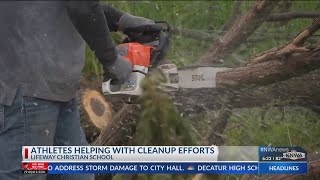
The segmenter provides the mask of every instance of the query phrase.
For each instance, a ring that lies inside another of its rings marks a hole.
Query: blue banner
[[[307,172],[307,162],[260,162],[259,165],[259,174],[306,174]]]
[[[90,173],[103,174],[196,174],[200,173],[209,174],[258,174],[258,162],[235,162],[199,163],[189,162],[187,163],[49,163],[48,170],[48,174],[86,174]]]

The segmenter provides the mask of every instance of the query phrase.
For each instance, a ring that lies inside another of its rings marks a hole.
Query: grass
[[[261,145],[284,146],[300,146],[311,152],[320,152],[320,143],[319,139],[320,135],[320,115],[303,108],[284,108],[286,109],[272,108],[265,109],[257,108],[252,108],[250,109],[242,109],[233,113],[229,120],[228,126],[226,130],[227,141],[226,145]]]

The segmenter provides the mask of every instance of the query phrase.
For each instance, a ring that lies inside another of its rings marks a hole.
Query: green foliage
[[[102,71],[101,65],[100,64],[92,51],[87,47],[86,50],[86,59],[84,67],[82,71],[85,76],[92,75],[98,79],[100,78]]]
[[[141,145],[195,145],[195,141],[193,137],[192,132],[190,128],[188,120],[182,118],[178,115],[174,106],[166,93],[159,89],[159,84],[165,82],[166,80],[165,76],[159,72],[155,72],[150,76],[148,77],[142,82],[143,94],[141,97],[141,103],[142,109],[140,121],[138,122],[136,132],[134,139],[136,144]]]

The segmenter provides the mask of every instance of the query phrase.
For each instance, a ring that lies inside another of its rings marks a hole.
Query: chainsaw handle
[[[170,27],[167,23],[167,29],[165,29],[159,32],[159,43],[156,47],[152,53],[152,56],[150,60],[151,67],[155,68],[156,67],[157,67],[160,61],[165,55],[169,48],[170,44]]]
[[[120,94],[119,89],[120,91],[120,86],[122,85],[112,85],[111,83],[112,79],[110,79],[104,82],[102,82],[102,91],[105,95],[112,94]]]
[[[128,36],[129,36],[133,33],[140,33],[151,32],[155,32],[155,33],[160,31],[164,29],[164,25],[165,23],[168,28],[168,23],[167,23],[163,21],[156,21],[155,24],[139,26],[140,27],[128,28],[122,33],[125,34]]]
[[[138,27],[132,28],[128,28],[122,33],[128,36],[123,40],[122,44],[123,43],[137,42],[142,44],[147,43],[154,41],[156,41],[154,39],[160,40],[161,38],[160,36],[161,32],[165,32],[169,34],[171,31],[170,25],[167,22],[163,21],[156,21],[155,24],[150,25],[146,25]]]
[[[140,85],[145,76],[145,74],[140,72],[132,72],[130,75],[130,76],[126,82],[124,84],[120,85],[113,85],[111,79],[106,81],[102,82],[102,91],[104,95],[115,94],[120,94],[137,95],[141,95],[142,93],[142,89]]]

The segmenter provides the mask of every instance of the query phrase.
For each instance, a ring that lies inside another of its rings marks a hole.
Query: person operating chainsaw
[[[108,5],[95,1],[0,1],[0,35],[1,39],[0,48],[0,179],[6,180],[23,179],[75,179],[79,180],[86,179],[93,179],[93,175],[52,175],[21,175],[22,146],[26,145],[33,146],[49,146],[54,145],[65,146],[88,145],[80,125],[80,119],[77,107],[76,94],[85,56],[85,44],[89,46],[103,66],[105,79],[112,79],[114,84],[123,84],[129,76],[132,68],[131,64],[119,56],[110,36],[110,31],[120,31],[124,32],[130,30],[143,31],[144,27],[150,28],[154,23],[154,21],[141,17],[134,16],[120,11]]]

